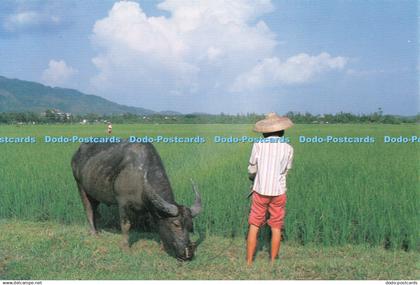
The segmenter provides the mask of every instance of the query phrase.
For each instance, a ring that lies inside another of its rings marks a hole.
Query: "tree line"
[[[264,118],[263,114],[252,113],[240,114],[235,115],[222,113],[218,114],[162,114],[140,115],[131,113],[110,115],[90,114],[85,115],[65,113],[50,109],[42,113],[30,112],[6,112],[0,113],[0,124],[39,124],[62,123],[79,123],[83,124],[98,123],[135,123],[196,124],[214,123],[215,124],[252,124]],[[341,112],[334,114],[329,114],[315,115],[308,112],[303,113],[297,112],[290,112],[283,114],[291,119],[294,123],[317,124],[356,123],[380,123],[389,124],[416,123],[420,123],[420,114],[412,116],[385,115],[380,108],[378,111],[368,114],[356,114]]]

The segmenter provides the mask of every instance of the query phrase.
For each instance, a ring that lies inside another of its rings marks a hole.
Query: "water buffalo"
[[[95,219],[97,207],[101,203],[118,205],[121,227],[123,235],[123,246],[128,247],[128,236],[131,224],[130,218],[134,213],[140,215],[146,213],[150,213],[157,227],[163,245],[166,250],[180,260],[191,260],[194,255],[195,247],[188,237],[193,228],[192,218],[199,214],[201,210],[201,200],[194,184],[195,200],[194,205],[189,208],[176,203],[169,180],[167,176],[160,157],[153,145],[149,143],[137,143],[122,142],[118,143],[90,143],[82,144],[73,156],[71,163],[72,169],[87,216],[92,234],[97,234]]]

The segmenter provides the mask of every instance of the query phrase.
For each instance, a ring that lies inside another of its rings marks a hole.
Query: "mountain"
[[[9,79],[0,75],[0,112],[23,112],[27,111],[38,112],[42,112],[48,109],[58,109],[62,111],[77,114],[85,114],[89,113],[104,114],[115,114],[130,113],[144,115],[156,114],[157,112],[148,109],[123,105],[118,104],[95,95],[88,95],[73,89],[70,89],[46,86],[35,82],[26,81],[15,79]]]

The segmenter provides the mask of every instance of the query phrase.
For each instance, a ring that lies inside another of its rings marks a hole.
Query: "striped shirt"
[[[256,174],[253,186],[253,190],[263,195],[272,196],[277,196],[283,194],[287,191],[286,184],[286,179],[287,171],[292,168],[293,154],[293,148],[289,144],[277,141],[279,142],[256,142],[253,146],[248,168],[248,172],[251,174],[256,172]],[[277,137],[269,137],[266,139],[273,138],[279,138]]]

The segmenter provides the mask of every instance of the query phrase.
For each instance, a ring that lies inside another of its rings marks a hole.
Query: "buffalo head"
[[[164,200],[157,194],[153,191],[149,191],[148,195],[151,199],[152,203],[158,211],[164,214],[158,218],[158,226],[159,234],[165,250],[174,255],[179,260],[183,261],[190,260],[194,257],[195,245],[190,240],[189,233],[193,231],[193,218],[199,214],[202,208],[200,195],[193,181],[192,181],[192,188],[195,194],[195,203],[190,207],[170,203]]]

